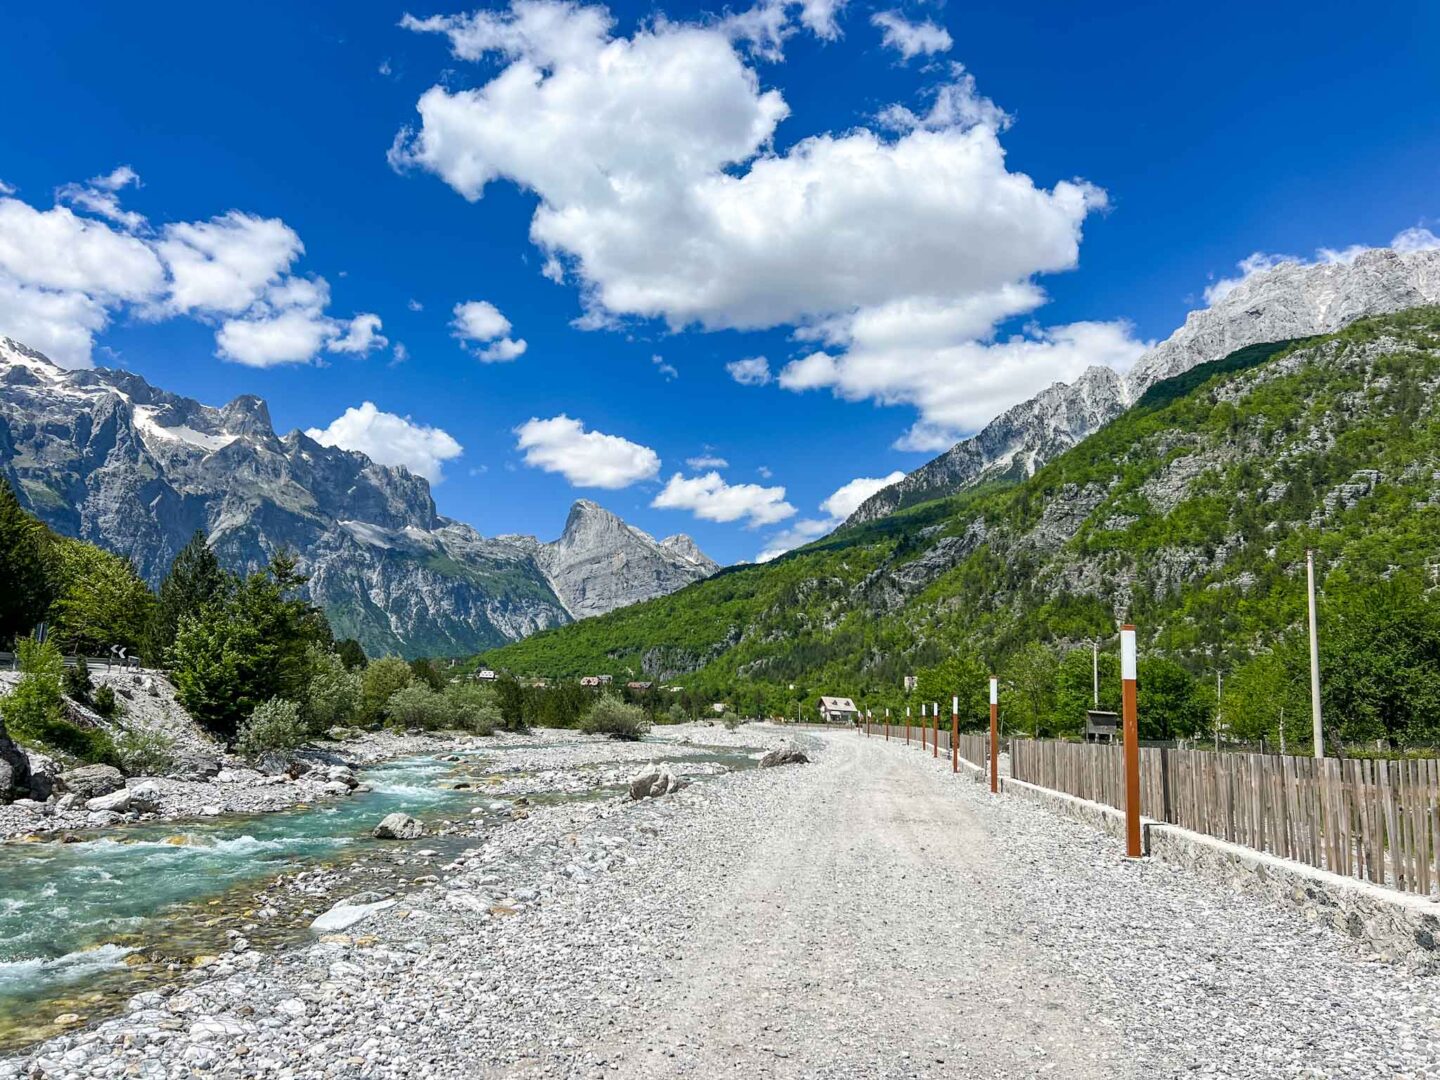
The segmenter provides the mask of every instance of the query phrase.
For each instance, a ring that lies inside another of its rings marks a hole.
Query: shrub
[[[169,771],[174,765],[174,740],[163,732],[136,727],[125,730],[116,741],[116,751],[124,771],[132,775],[161,775]]]
[[[64,691],[67,696],[82,703],[89,704],[94,687],[89,675],[87,664],[83,655],[77,655],[75,666],[66,668],[64,678]]]
[[[279,698],[272,698],[256,707],[249,717],[240,724],[235,745],[237,751],[251,758],[267,751],[292,749],[304,744],[308,734],[298,705],[294,702]]]
[[[637,706],[627,704],[610,695],[598,699],[580,723],[580,730],[590,734],[602,734],[614,739],[626,741],[637,741],[648,731],[650,726],[642,709]]]
[[[738,730],[742,722],[738,715],[734,714],[726,714],[723,719],[723,723],[726,729],[732,732]]]
[[[303,704],[304,717],[311,731],[320,732],[335,726],[353,723],[357,718],[361,697],[361,673],[349,668],[341,657],[330,650],[312,645],[310,649],[311,679],[306,689]]]
[[[11,693],[0,699],[0,715],[12,736],[22,742],[38,745],[88,763],[118,764],[115,747],[108,734],[100,729],[80,727],[65,718],[62,685],[65,678],[65,665],[59,649],[52,643],[26,638],[17,642],[17,652],[22,678]]]
[[[457,682],[447,686],[444,695],[450,713],[449,724],[471,733],[485,736],[492,735],[502,722],[500,711],[491,690],[471,683]]]
[[[92,705],[95,712],[107,720],[113,720],[120,714],[119,703],[112,686],[102,684],[93,692]]]
[[[376,724],[386,719],[386,706],[394,692],[409,686],[412,680],[411,668],[402,658],[387,655],[367,665],[363,672],[360,708],[360,719],[367,724]]]
[[[433,690],[423,683],[415,682],[394,692],[385,704],[386,721],[389,726],[400,729],[418,728],[424,730],[433,730],[446,727],[450,720],[451,710],[445,696]]]
[[[667,713],[667,722],[671,724],[682,724],[688,722],[688,715],[682,705],[677,702],[671,705]]]

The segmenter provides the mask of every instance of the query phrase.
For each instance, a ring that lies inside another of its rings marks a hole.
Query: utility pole
[[[1324,747],[1321,699],[1315,590],[1314,559],[1313,549],[1306,549],[1308,622],[1313,733],[1313,755],[1315,759],[1323,759],[1325,755]]]
[[[1098,639],[1092,639],[1093,686],[1093,707],[1098,711],[1100,702],[1099,698]]]

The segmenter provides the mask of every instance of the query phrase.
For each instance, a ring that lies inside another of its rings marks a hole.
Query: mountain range
[[[1304,629],[1305,549],[1316,549],[1323,588],[1353,589],[1406,580],[1422,590],[1440,571],[1440,308],[1429,306],[1357,320],[1333,334],[1248,346],[1166,378],[1156,377],[1128,410],[1024,479],[982,485],[856,524],[764,564],[730,568],[677,593],[534,636],[485,655],[487,663],[523,673],[554,675],[635,670],[703,694],[739,694],[782,713],[815,692],[845,694],[884,705],[900,704],[903,676],[918,673],[926,700],[954,691],[956,673],[945,666],[963,654],[1000,671],[1017,652],[1038,643],[1061,650],[1112,637],[1119,620],[1139,623],[1143,645],[1210,673],[1216,663],[1237,663]]]
[[[0,337],[0,469],[25,506],[59,533],[84,539],[132,559],[142,577],[155,584],[196,529],[205,531],[225,567],[243,573],[260,568],[280,549],[298,554],[312,600],[324,609],[337,636],[357,638],[372,655],[393,652],[408,656],[465,654],[673,590],[714,572],[719,567],[683,534],[657,541],[591,501],[575,502],[560,538],[548,544],[529,536],[483,537],[471,527],[438,514],[427,482],[402,468],[379,465],[362,453],[324,445],[299,431],[277,436],[264,401],[246,394],[218,409],[154,387],[136,374],[108,369],[65,370],[19,342]]]
[[[955,493],[988,479],[1024,477],[1121,414],[1154,384],[1253,344],[1301,338],[1335,331],[1363,316],[1393,312],[1440,300],[1440,250],[1401,252],[1389,249],[1368,249],[1351,258],[1313,264],[1287,262],[1249,276],[1220,295],[1206,308],[1190,312],[1182,328],[1142,355],[1127,375],[1102,367],[1091,367],[1071,384],[1057,383],[1003,413],[977,433],[869,498],[853,512],[846,524],[869,522],[901,508]]]

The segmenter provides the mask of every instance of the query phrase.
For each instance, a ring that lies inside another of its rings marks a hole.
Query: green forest
[[[803,714],[821,693],[847,695],[875,711],[960,696],[967,724],[985,717],[985,676],[1001,675],[1007,727],[1039,735],[1075,735],[1092,700],[1092,646],[1101,648],[1101,706],[1116,706],[1117,624],[1136,622],[1141,638],[1141,737],[1241,740],[1301,748],[1310,738],[1304,577],[1305,551],[1314,548],[1319,578],[1319,633],[1328,740],[1340,746],[1400,749],[1440,744],[1440,429],[1434,405],[1440,382],[1440,310],[1422,308],[1358,322],[1333,335],[1245,349],[1151,388],[1130,411],[1020,482],[993,482],[836,533],[763,565],[736,566],[672,595],[536,635],[473,660],[522,676],[658,678],[752,713]],[[902,690],[908,674],[919,677],[914,694]]]

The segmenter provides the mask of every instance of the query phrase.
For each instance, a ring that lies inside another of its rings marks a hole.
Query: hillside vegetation
[[[1322,639],[1327,701],[1345,738],[1432,742],[1440,732],[1440,626],[1431,594],[1440,564],[1440,473],[1440,308],[1419,308],[1359,322],[1334,335],[1245,349],[1153,387],[1134,408],[1021,483],[991,485],[847,529],[764,565],[733,568],[672,595],[541,634],[484,655],[484,662],[520,673],[562,677],[604,673],[659,678],[745,706],[790,714],[821,692],[852,695],[875,708],[903,709],[902,677],[921,676],[912,705],[964,693],[966,719],[982,716],[981,685],[986,668],[1006,677],[1009,721],[1039,732],[1075,730],[1090,695],[1090,640],[1112,650],[1118,621],[1138,623],[1152,695],[1149,735],[1204,734],[1213,722],[1215,671],[1230,676],[1220,713],[1233,734],[1276,738],[1283,722],[1294,744],[1309,731],[1302,644],[1305,550],[1314,547],[1322,586]],[[1114,700],[1113,677],[1107,675],[1101,697]]]

